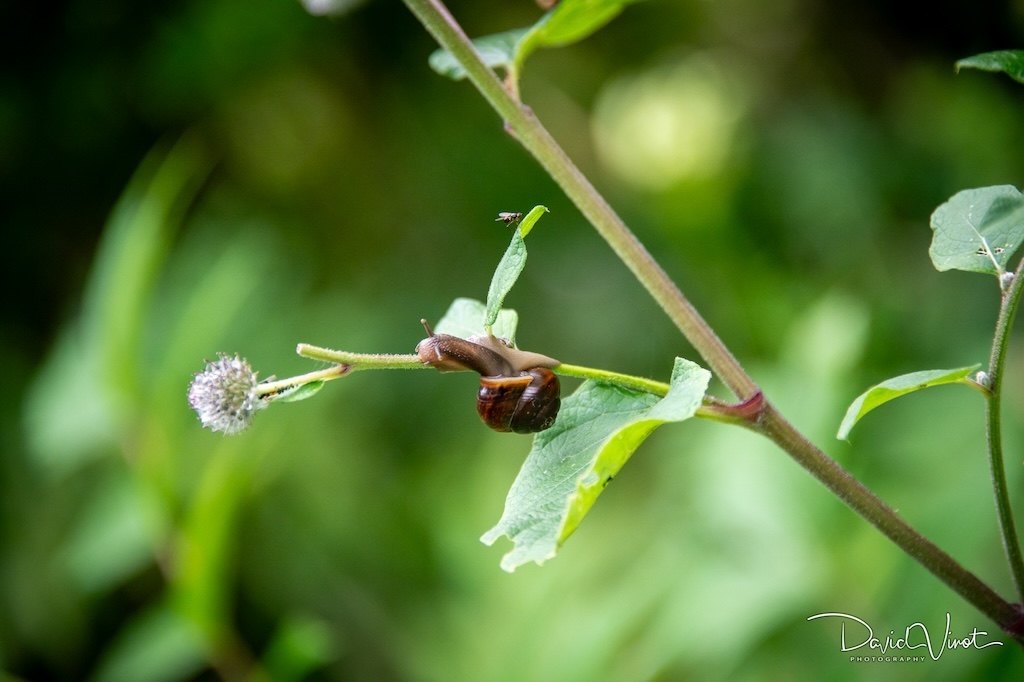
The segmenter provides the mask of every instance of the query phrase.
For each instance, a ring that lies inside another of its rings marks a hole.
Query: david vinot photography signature
[[[883,638],[875,636],[873,628],[865,620],[849,614],[830,612],[810,616],[807,620],[830,618],[841,618],[840,638],[841,652],[859,652],[851,657],[851,661],[862,660],[877,660],[881,657],[894,658],[911,658],[918,657],[923,661],[925,652],[935,662],[948,650],[984,649],[993,646],[1002,646],[1003,642],[991,639],[987,631],[974,628],[958,636],[953,634],[950,614],[946,612],[944,632],[941,637],[935,637],[923,623],[917,622],[907,626],[900,634],[891,629]]]

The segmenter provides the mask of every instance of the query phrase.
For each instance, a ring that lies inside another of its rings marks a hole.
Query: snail
[[[490,334],[462,339],[448,334],[434,333],[425,320],[420,320],[429,336],[415,347],[420,360],[442,372],[475,371],[481,375],[480,386],[477,397],[477,410],[482,420],[491,428],[499,432],[534,433],[547,429],[554,424],[560,405],[560,386],[558,378],[550,369],[559,365],[558,361],[543,355],[516,349],[507,342]]]

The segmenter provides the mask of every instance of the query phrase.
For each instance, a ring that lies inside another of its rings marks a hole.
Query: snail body
[[[481,375],[480,386],[477,396],[477,411],[483,421],[491,428],[500,432],[533,433],[547,429],[554,424],[560,405],[560,382],[551,369],[561,363],[541,354],[519,350],[493,335],[475,336],[463,339],[451,335],[434,333],[424,319],[423,323],[428,335],[416,348],[421,361],[443,372],[462,371],[475,371]]]

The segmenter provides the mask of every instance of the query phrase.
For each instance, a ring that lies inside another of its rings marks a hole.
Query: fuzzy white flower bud
[[[256,412],[269,404],[257,394],[258,377],[247,361],[237,355],[231,356],[220,353],[217,361],[208,362],[204,371],[195,375],[189,389],[188,398],[190,406],[195,410],[204,427],[230,435],[240,433],[249,427]]]

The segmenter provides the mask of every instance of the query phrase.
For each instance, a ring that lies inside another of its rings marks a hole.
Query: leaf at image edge
[[[847,440],[849,433],[857,422],[870,411],[883,404],[898,397],[929,387],[953,383],[962,383],[966,377],[980,368],[980,364],[948,370],[926,370],[905,374],[889,379],[870,388],[851,403],[837,433],[837,439]]]
[[[1024,240],[1024,195],[1012,185],[995,186],[962,190],[935,209],[930,219],[930,226],[934,233],[928,252],[934,266],[939,272],[953,269],[984,274],[999,274],[995,266],[1005,269],[1010,258]]]
[[[534,445],[509,492],[501,519],[480,540],[491,546],[502,534],[512,540],[515,547],[502,558],[501,567],[510,572],[530,560],[540,564],[554,556],[561,545],[577,527],[596,499],[633,453],[652,431],[665,422],[685,420],[692,417],[701,403],[711,376],[708,371],[689,361],[677,358],[669,392],[664,398],[588,381],[564,401],[556,424],[535,437]]]
[[[1003,72],[1020,83],[1024,83],[1024,50],[1004,50],[984,53],[958,60],[955,65],[958,72],[962,68],[972,68],[992,72]]]

